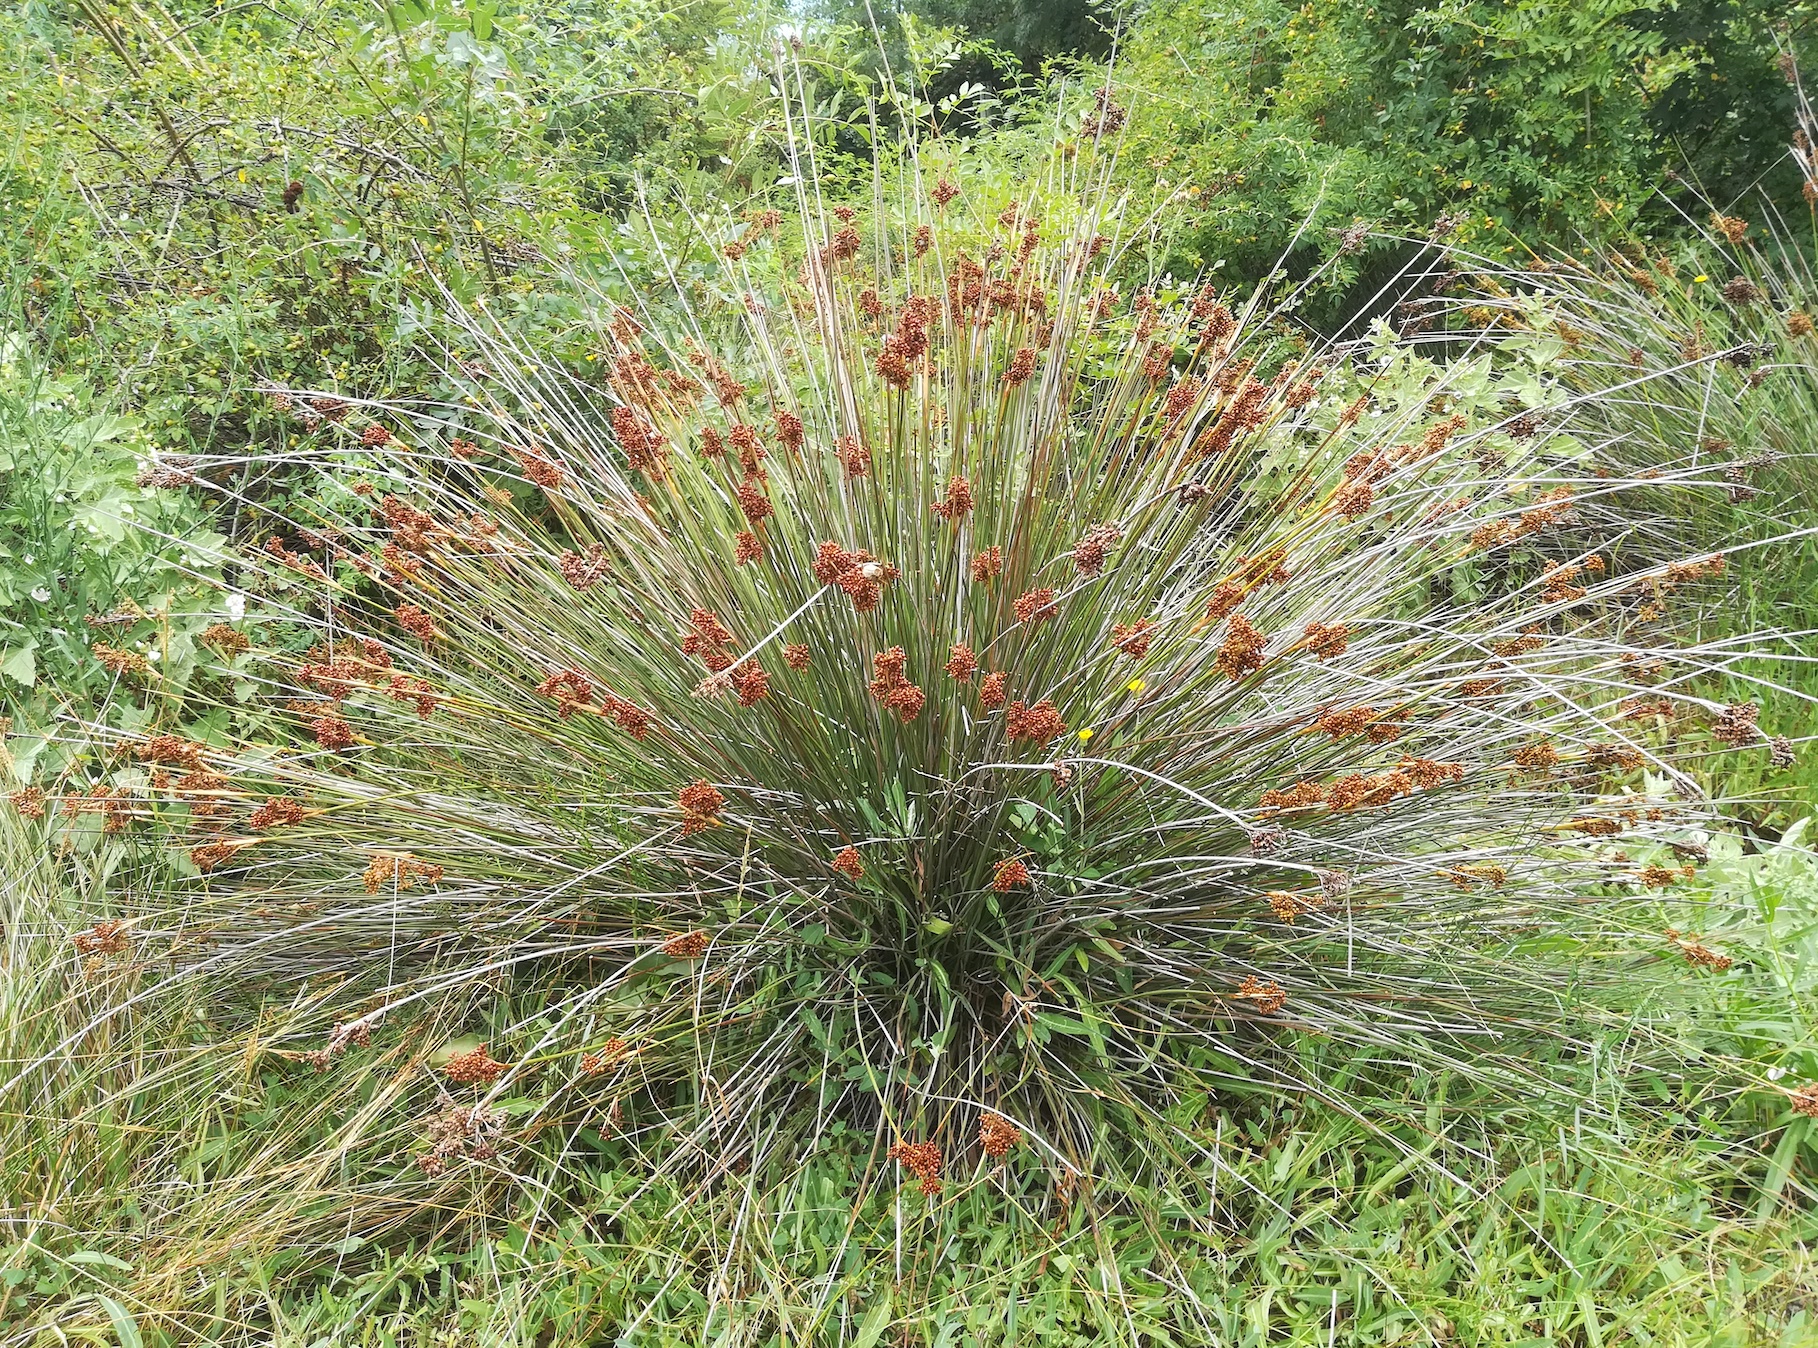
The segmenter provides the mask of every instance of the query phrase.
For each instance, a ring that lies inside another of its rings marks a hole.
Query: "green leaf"
[[[98,1295],[96,1299],[107,1313],[119,1343],[119,1348],[143,1348],[143,1341],[134,1318],[122,1305],[110,1297]]]
[[[0,674],[28,688],[35,686],[36,676],[35,652],[38,645],[37,638],[27,638],[23,644],[0,651]]]
[[[890,1298],[886,1292],[861,1323],[852,1342],[853,1348],[873,1348],[890,1324],[892,1307]]]
[[[80,1265],[104,1266],[124,1271],[131,1271],[134,1266],[130,1263],[110,1254],[98,1251],[83,1250],[69,1255],[69,1262]]]

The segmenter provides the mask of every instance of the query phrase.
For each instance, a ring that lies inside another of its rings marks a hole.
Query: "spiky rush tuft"
[[[1675,783],[1632,647],[1629,595],[1651,579],[1594,567],[1566,524],[1581,480],[1537,438],[1508,437],[1498,413],[1457,412],[1442,378],[1380,356],[1316,350],[1261,305],[1165,283],[1117,298],[1118,224],[1057,156],[1041,217],[946,190],[859,230],[815,214],[798,246],[755,230],[733,251],[710,239],[717,277],[597,315],[598,376],[568,371],[472,317],[471,398],[378,443],[391,507],[325,488],[339,516],[307,522],[315,551],[273,550],[268,591],[322,633],[308,661],[265,652],[301,749],[211,754],[210,768],[250,798],[295,802],[248,832],[231,809],[193,822],[216,886],[241,885],[259,914],[306,900],[309,920],[265,930],[255,948],[307,971],[378,944],[390,1007],[466,981],[479,993],[523,965],[571,969],[563,1014],[497,1031],[499,1092],[540,1071],[543,1095],[586,1113],[629,1091],[699,1100],[650,1151],[676,1165],[773,1147],[835,1115],[875,1128],[882,1148],[929,1147],[954,1183],[981,1128],[1070,1173],[1144,1165],[1103,1151],[1104,1123],[1183,1146],[1176,1105],[1230,1072],[1300,1083],[1279,1038],[1323,1034],[1409,1058],[1490,1060],[1512,1026],[1570,1027],[1550,956],[1645,888],[1606,832],[1668,836],[1696,822],[1696,800],[1640,800],[1642,769]],[[1455,585],[1491,537],[1538,553],[1530,564],[1500,552],[1484,585]]]

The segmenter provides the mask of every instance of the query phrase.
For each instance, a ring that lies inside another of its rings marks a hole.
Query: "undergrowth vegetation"
[[[1646,8],[1282,15],[1181,43],[1192,6],[1163,6],[1037,70],[1080,7],[998,15],[1015,52],[933,24],[956,6],[806,30],[719,7],[401,5],[375,12],[84,4],[5,20],[15,67],[0,382],[0,1344],[229,1344],[1805,1344],[1817,1338],[1818,882],[1808,842],[1818,740],[1815,281],[1785,187],[1812,175],[1795,31],[1750,14],[1705,33]],[[1771,170],[1759,206],[1707,202],[1662,231],[1647,126],[1702,127],[1766,69],[1806,128],[1790,160],[1724,130],[1702,142],[1707,185]],[[1183,64],[1257,119],[1218,144],[1168,120],[1165,70]],[[1416,53],[1390,94],[1351,75],[1385,23]],[[1384,158],[1424,124],[1444,132],[1403,196],[1384,197]]]

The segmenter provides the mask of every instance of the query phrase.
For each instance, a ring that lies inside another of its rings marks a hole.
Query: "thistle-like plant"
[[[1019,203],[957,186],[911,158],[892,203],[826,212],[804,193],[799,238],[766,212],[674,263],[674,292],[619,305],[599,297],[592,357],[571,369],[514,345],[507,328],[471,313],[465,405],[427,410],[292,401],[333,418],[359,457],[323,454],[320,516],[278,522],[266,552],[268,597],[316,632],[308,652],[265,650],[260,703],[290,730],[229,751],[147,741],[181,846],[240,919],[222,961],[262,961],[283,974],[358,968],[376,989],[364,1025],[451,989],[500,1000],[519,969],[565,978],[566,1000],[527,1019],[502,1013],[455,1089],[538,1094],[487,1153],[548,1123],[617,1125],[663,1163],[723,1168],[804,1145],[834,1120],[861,1127],[928,1192],[1028,1155],[1066,1178],[1142,1172],[1195,1145],[1197,1101],[1231,1075],[1304,1085],[1283,1042],[1309,1033],[1354,1042],[1362,1054],[1520,1073],[1506,1045],[1526,1027],[1570,1032],[1567,953],[1679,870],[1628,861],[1617,835],[1676,838],[1700,818],[1699,801],[1657,747],[1663,717],[1698,714],[1647,689],[1665,657],[1633,616],[1637,584],[1705,584],[1723,565],[1704,556],[1643,576],[1590,549],[1521,556],[1571,520],[1578,493],[1608,487],[1508,431],[1503,386],[1479,364],[1432,368],[1394,349],[1326,350],[1276,310],[1164,279],[1120,296],[1122,226],[1089,148],[1056,148]],[[1456,577],[1493,552],[1503,580],[1482,593]],[[1745,714],[1710,706],[1737,744],[1754,736]]]

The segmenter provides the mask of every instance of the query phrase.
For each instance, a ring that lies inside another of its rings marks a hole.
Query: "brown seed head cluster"
[[[718,813],[725,801],[724,795],[703,778],[681,789],[678,794],[678,805],[683,813],[682,837],[687,837],[719,824]]]
[[[903,672],[906,664],[906,653],[902,647],[896,646],[873,655],[874,676],[868,685],[872,696],[888,709],[895,711],[902,722],[906,723],[915,719],[925,705],[926,695],[922,689],[906,680]]]
[[[804,643],[791,643],[784,646],[783,653],[785,663],[791,671],[800,672],[807,670],[811,663],[810,648]]]
[[[250,814],[248,821],[249,826],[256,830],[263,830],[300,823],[304,817],[303,803],[290,797],[274,797],[268,799]]]
[[[1263,979],[1255,975],[1246,975],[1234,997],[1254,1001],[1258,1012],[1265,1015],[1273,1015],[1284,1007],[1287,1000],[1285,992],[1276,981]]]
[[[1043,587],[1030,590],[1017,598],[1014,603],[1014,612],[1018,622],[1033,627],[1058,615],[1058,609],[1056,604],[1057,590]]]
[[[813,574],[820,583],[836,585],[852,600],[856,613],[874,612],[880,600],[883,586],[896,580],[900,574],[895,566],[876,560],[867,550],[849,551],[832,541],[825,541],[818,547],[813,565]]]
[[[1328,625],[1317,622],[1309,622],[1305,628],[1306,648],[1322,662],[1343,655],[1348,647],[1350,628],[1342,623]]]
[[[1702,937],[1695,933],[1682,934],[1673,928],[1667,928],[1665,934],[1667,939],[1691,965],[1710,969],[1716,972],[1722,972],[1732,968],[1733,958],[1719,953],[1702,944]]]
[[[366,893],[375,894],[388,882],[400,890],[412,890],[419,879],[431,885],[441,882],[444,874],[443,866],[419,861],[407,854],[378,853],[372,857],[361,876]]]
[[[1020,701],[1011,703],[1005,715],[1005,729],[1012,741],[1024,740],[1045,744],[1065,734],[1069,728],[1050,699],[1043,699],[1030,708]],[[993,675],[984,680],[986,685],[999,675]],[[985,688],[981,685],[981,702],[984,702]]]
[[[1025,862],[1019,858],[1011,858],[998,861],[994,867],[992,887],[994,891],[1000,894],[1027,887],[1030,883],[1030,872]]]
[[[865,872],[861,856],[855,847],[846,846],[836,854],[831,864],[833,869],[855,883],[862,878]]]
[[[1763,735],[1757,724],[1760,708],[1755,702],[1727,705],[1713,721],[1711,733],[1718,741],[1735,746],[1747,745],[1754,742]]]
[[[1003,568],[1002,547],[994,545],[986,548],[973,556],[970,565],[970,576],[975,583],[986,583],[1001,575]]]
[[[978,700],[981,709],[992,710],[1003,706],[1007,696],[1007,674],[1003,672],[987,673],[979,683]]]
[[[1129,658],[1140,658],[1147,654],[1153,639],[1153,623],[1148,620],[1140,620],[1131,624],[1117,624],[1113,626],[1112,647]]]
[[[706,931],[695,930],[674,936],[665,941],[661,947],[662,953],[673,958],[688,960],[696,960],[706,954],[712,939]]]
[[[981,1148],[989,1158],[999,1161],[1022,1142],[1022,1134],[1008,1119],[992,1111],[984,1111],[980,1117],[979,1140]]]
[[[970,680],[978,671],[980,667],[972,649],[966,643],[956,643],[951,648],[950,657],[944,669],[950,678],[960,681]]]
[[[916,1143],[900,1140],[889,1149],[888,1158],[904,1166],[919,1181],[921,1192],[927,1196],[938,1195],[944,1188],[941,1180],[942,1154],[939,1145],[931,1141]]]
[[[488,1051],[488,1045],[483,1043],[472,1050],[450,1056],[443,1068],[444,1075],[453,1083],[467,1085],[490,1085],[506,1070],[507,1064],[493,1060]]]
[[[1092,527],[1073,550],[1073,559],[1077,573],[1083,577],[1096,577],[1103,571],[1109,551],[1122,539],[1122,530],[1114,523],[1104,523]]]
[[[1215,667],[1235,682],[1262,668],[1265,637],[1241,614],[1233,613],[1228,620],[1227,633],[1215,660]]]
[[[930,508],[934,513],[951,522],[957,522],[971,512],[974,502],[971,484],[967,478],[955,474],[949,480],[943,498],[931,504]]]
[[[130,949],[130,938],[124,923],[119,920],[110,919],[99,922],[89,930],[76,933],[71,939],[76,951],[85,956],[116,956],[126,954]]]

